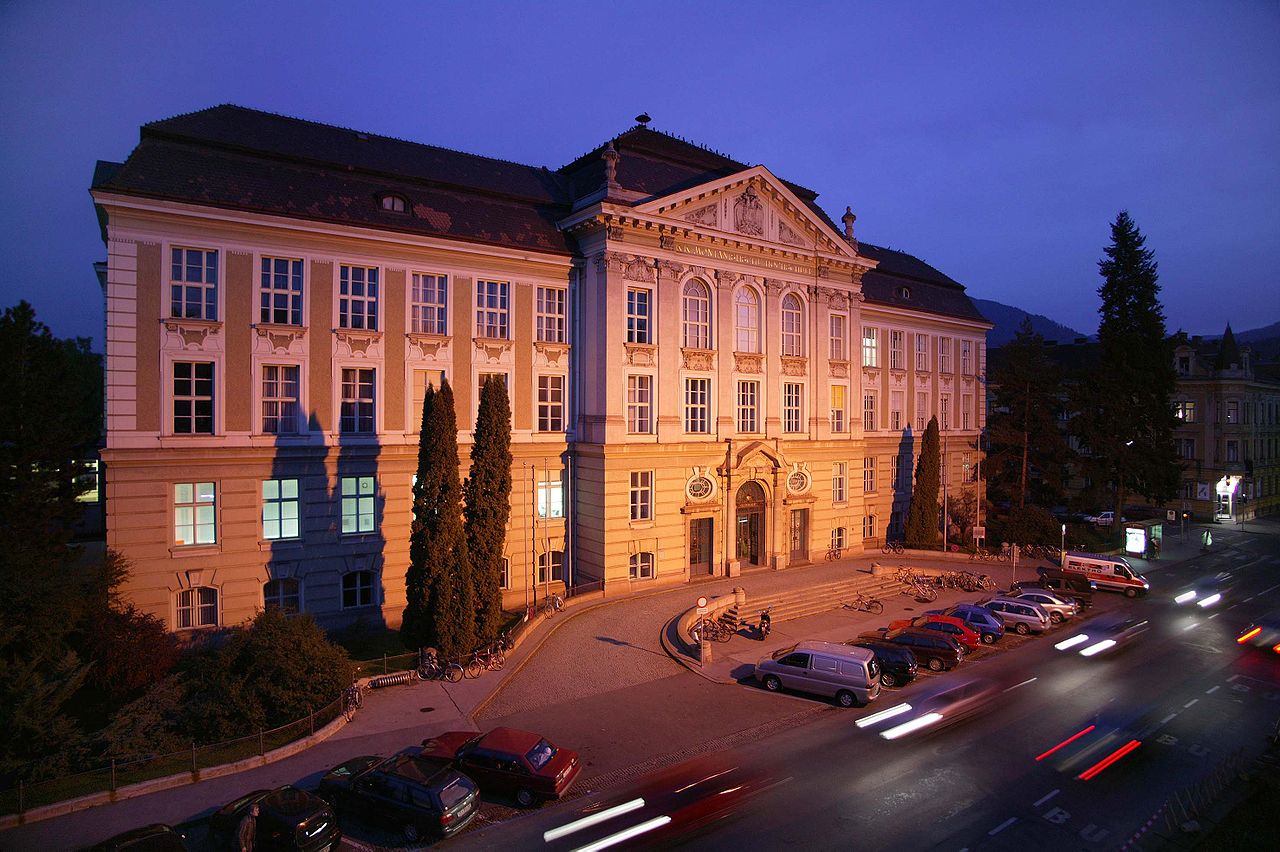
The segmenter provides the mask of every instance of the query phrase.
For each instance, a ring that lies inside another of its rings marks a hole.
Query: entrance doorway
[[[736,558],[741,562],[753,565],[763,565],[763,538],[765,503],[766,503],[764,489],[756,482],[748,482],[739,489],[736,500],[736,525],[735,529],[736,551]]]
[[[808,534],[808,527],[809,509],[793,509],[790,514],[790,563],[808,562],[809,557]]]
[[[690,521],[689,536],[689,571],[691,577],[701,574],[714,574],[712,557],[713,551],[713,518],[697,518]]]

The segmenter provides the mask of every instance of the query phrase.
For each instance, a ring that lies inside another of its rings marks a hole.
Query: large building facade
[[[806,188],[639,124],[556,172],[224,105],[148,125],[125,163],[99,163],[92,191],[107,247],[107,445],[104,455],[109,543],[134,563],[126,595],[178,631],[235,624],[270,604],[312,613],[324,623],[400,622],[422,401],[427,386],[447,378],[455,393],[464,476],[480,386],[493,375],[506,382],[512,406],[513,494],[502,588],[508,609],[569,585],[600,582],[607,593],[800,564],[875,547],[902,527],[924,425],[936,415],[949,446],[947,480],[959,492],[973,476],[983,424],[986,322],[956,282],[910,255],[857,242],[850,211],[837,227]]]

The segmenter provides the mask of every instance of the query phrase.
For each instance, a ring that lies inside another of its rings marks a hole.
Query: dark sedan
[[[557,747],[540,735],[511,728],[500,727],[482,735],[471,732],[448,732],[423,742],[422,755],[451,762],[478,783],[482,792],[510,797],[521,807],[530,807],[540,802],[560,798],[582,771],[577,752]]]
[[[451,768],[447,762],[402,754],[388,758],[365,756],[348,761],[327,773],[320,782],[320,794],[337,805],[341,812],[353,812],[367,819],[397,829],[406,841],[413,842],[427,836],[447,837],[463,829],[478,813],[478,789],[471,779]]]
[[[938,672],[951,669],[958,665],[963,656],[962,646],[955,640],[939,633],[910,628],[883,632],[879,631],[861,635],[860,639],[882,640],[908,649],[914,654],[919,662],[927,666],[931,671]]]
[[[291,786],[286,786],[273,790],[263,789],[254,791],[225,805],[210,818],[210,829],[216,843],[233,846],[240,822],[254,803],[259,807],[255,836],[255,848],[266,850],[301,850],[315,852],[336,847],[341,838],[338,822],[328,803],[316,796]]]
[[[867,639],[858,639],[843,643],[851,646],[864,648],[872,651],[880,668],[880,677],[882,686],[891,688],[903,685],[915,679],[918,671],[918,665],[915,655],[907,647],[892,643]]]

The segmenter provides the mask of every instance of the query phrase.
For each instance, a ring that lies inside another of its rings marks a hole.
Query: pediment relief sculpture
[[[683,369],[697,371],[712,371],[715,366],[715,353],[708,350],[682,349],[683,363]]]
[[[748,184],[747,188],[733,201],[733,230],[744,235],[755,236],[764,236],[764,208],[753,185]]]
[[[164,337],[163,348],[167,350],[222,351],[222,322],[173,318],[163,319]]]
[[[642,367],[652,367],[656,362],[656,347],[648,344],[629,344],[624,344],[626,353],[625,360],[628,365]]]
[[[764,355],[757,353],[746,353],[734,352],[734,370],[740,373],[753,374],[759,374],[763,372],[763,367]]]
[[[848,378],[849,374],[849,362],[845,361],[829,361],[829,375],[834,378]]]
[[[405,334],[408,341],[407,353],[409,360],[420,361],[426,361],[439,359],[447,360],[450,350],[452,338],[448,336],[426,334],[410,332]]]
[[[638,257],[633,257],[625,262],[623,269],[623,279],[647,283],[656,283],[656,271],[651,261]]]
[[[713,203],[698,208],[684,215],[683,219],[691,223],[705,225],[712,227],[718,227],[719,223],[719,207],[718,203]]]
[[[307,329],[303,327],[272,325],[255,325],[254,351],[258,354],[275,355],[291,354],[300,356],[305,354]]]
[[[783,356],[781,360],[781,371],[783,375],[799,377],[805,376],[807,372],[808,362],[807,357]]]

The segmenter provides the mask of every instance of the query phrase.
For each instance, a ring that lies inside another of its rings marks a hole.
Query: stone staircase
[[[752,596],[749,591],[745,605],[741,607],[734,605],[727,610],[723,618],[735,627],[756,626],[762,609],[769,608],[772,621],[776,623],[832,610],[859,594],[881,599],[898,596],[901,586],[892,576],[863,574],[806,588]]]

